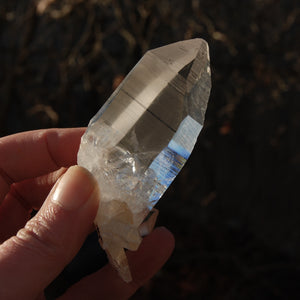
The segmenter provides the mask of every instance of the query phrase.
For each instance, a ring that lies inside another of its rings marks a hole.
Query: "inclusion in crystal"
[[[137,250],[141,242],[141,224],[153,207],[158,201],[174,179],[190,155],[202,128],[211,86],[208,44],[202,39],[193,39],[175,43],[148,51],[141,59],[90,122],[87,130],[82,138],[78,155],[78,164],[88,169],[96,178],[100,187],[101,199],[95,222],[99,231],[101,245],[106,251],[110,261],[116,268],[123,279],[128,282],[132,280],[124,249]]]

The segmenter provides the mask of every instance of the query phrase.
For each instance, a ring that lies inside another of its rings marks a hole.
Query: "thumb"
[[[97,211],[99,195],[98,186],[91,174],[82,167],[75,166],[70,168],[56,184],[53,188],[37,215],[33,218],[13,237],[8,240],[0,246],[0,299],[36,299],[46,286],[56,277],[78,252],[90,229]]]

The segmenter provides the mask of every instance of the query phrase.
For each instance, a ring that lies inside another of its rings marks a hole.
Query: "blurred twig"
[[[22,65],[29,53],[28,45],[29,45],[34,33],[36,21],[36,8],[34,4],[29,2],[28,8],[24,15],[20,18],[18,18],[18,24],[17,28],[22,32],[20,33],[15,33],[21,36],[21,41],[19,45],[17,44],[15,45],[16,49],[14,49],[16,54],[15,56],[13,65],[8,69],[8,74],[6,74],[6,79],[3,84],[3,99],[0,103],[0,133],[3,134],[5,130],[6,119],[8,115],[8,112],[10,105],[12,102],[15,76],[20,73],[22,69]]]

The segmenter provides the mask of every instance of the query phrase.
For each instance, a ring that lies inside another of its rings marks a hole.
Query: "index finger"
[[[21,181],[25,179],[37,177],[54,171],[62,167],[67,167],[76,164],[78,148],[80,143],[80,139],[86,128],[70,128],[68,129],[50,129],[31,131],[0,138],[0,199],[3,199],[8,190],[11,183]]]

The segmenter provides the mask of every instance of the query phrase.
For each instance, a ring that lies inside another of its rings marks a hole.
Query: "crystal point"
[[[208,45],[203,39],[193,39],[179,42],[148,51],[141,59],[90,122],[87,130],[83,136],[78,154],[78,164],[85,167],[94,174],[100,187],[101,199],[95,222],[99,230],[101,246],[106,250],[111,263],[117,268],[121,277],[126,281],[131,281],[131,276],[124,249],[136,250],[141,242],[139,227],[149,212],[158,201],[174,179],[190,155],[202,128],[211,86]]]

